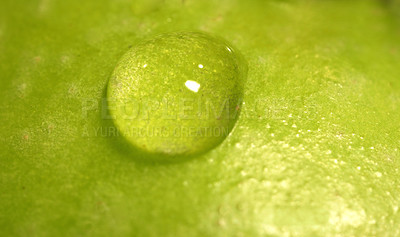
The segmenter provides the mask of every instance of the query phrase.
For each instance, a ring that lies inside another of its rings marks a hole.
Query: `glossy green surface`
[[[119,62],[109,81],[107,95],[107,108],[110,113],[114,123],[124,138],[136,148],[152,154],[159,154],[159,159],[176,159],[176,156],[185,156],[203,153],[221,143],[233,127],[239,115],[243,94],[244,81],[247,73],[247,65],[239,54],[225,43],[204,33],[192,32],[180,32],[158,36],[153,39],[138,44],[128,51]]]
[[[103,1],[2,0],[0,14],[0,236],[260,236],[399,236],[400,216],[399,146],[400,92],[400,42],[398,12],[391,5],[376,1],[240,1],[236,0],[200,1],[131,1],[125,0]],[[159,33],[198,30],[222,37],[237,47],[247,60],[249,69],[241,114],[232,132],[220,145],[195,159],[173,164],[152,164],[137,162],[113,132],[115,128],[102,119],[101,108],[108,81],[118,61],[129,48]]]

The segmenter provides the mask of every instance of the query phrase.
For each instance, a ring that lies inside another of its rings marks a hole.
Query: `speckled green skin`
[[[224,42],[203,33],[195,32],[180,32],[161,35],[136,45],[127,52],[118,63],[109,81],[107,96],[108,108],[114,123],[125,138],[137,148],[150,153],[164,155],[169,159],[174,156],[188,156],[205,152],[219,144],[229,133],[238,118],[242,100],[244,82],[247,71],[247,65],[239,54]],[[185,86],[186,82],[196,82],[200,87],[195,89]]]
[[[2,0],[0,6],[0,236],[57,237],[85,236],[152,237],[223,237],[316,236],[327,237],[368,236],[391,237],[400,235],[400,128],[400,39],[398,11],[381,1],[359,0],[184,0],[153,0],[161,6],[138,7],[143,0],[70,0],[66,1],[44,0]],[[131,47],[160,33],[199,30],[223,37],[239,49],[247,60],[249,68],[241,114],[232,132],[219,146],[200,156],[183,162],[149,163],[135,161],[136,156],[111,133],[113,126],[105,124],[99,108],[111,75],[121,57]],[[99,133],[99,128],[110,132]]]

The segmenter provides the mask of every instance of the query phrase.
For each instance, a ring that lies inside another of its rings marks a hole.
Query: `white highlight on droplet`
[[[201,64],[198,65],[199,68],[203,68],[204,66]]]
[[[185,83],[185,86],[190,90],[197,93],[200,87],[200,84],[195,81],[189,80],[188,79]]]
[[[147,66],[147,64],[145,64],[144,63],[143,68],[146,68]]]
[[[232,52],[232,50],[228,47],[226,47],[229,52]]]

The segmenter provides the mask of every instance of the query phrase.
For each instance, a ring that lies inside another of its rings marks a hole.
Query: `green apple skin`
[[[0,220],[0,236],[399,236],[400,216],[399,154],[400,84],[400,40],[398,20],[395,10],[379,1],[192,1],[99,1],[5,0],[0,10]],[[241,51],[248,62],[249,70],[244,93],[245,105],[233,131],[219,146],[205,154],[185,162],[164,164],[137,162],[135,155],[120,140],[116,129],[102,118],[102,104],[108,80],[120,57],[135,44],[160,33],[197,30],[225,38]]]

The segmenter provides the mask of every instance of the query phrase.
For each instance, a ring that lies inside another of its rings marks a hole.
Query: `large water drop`
[[[135,147],[143,151],[154,154],[162,154],[167,157],[188,156],[206,152],[221,143],[231,131],[239,115],[242,99],[244,83],[247,71],[247,66],[242,57],[235,49],[223,40],[198,32],[180,32],[161,35],[141,43],[131,48],[122,58],[117,65],[108,84],[107,96],[109,112],[113,119],[115,125],[126,140]]]

